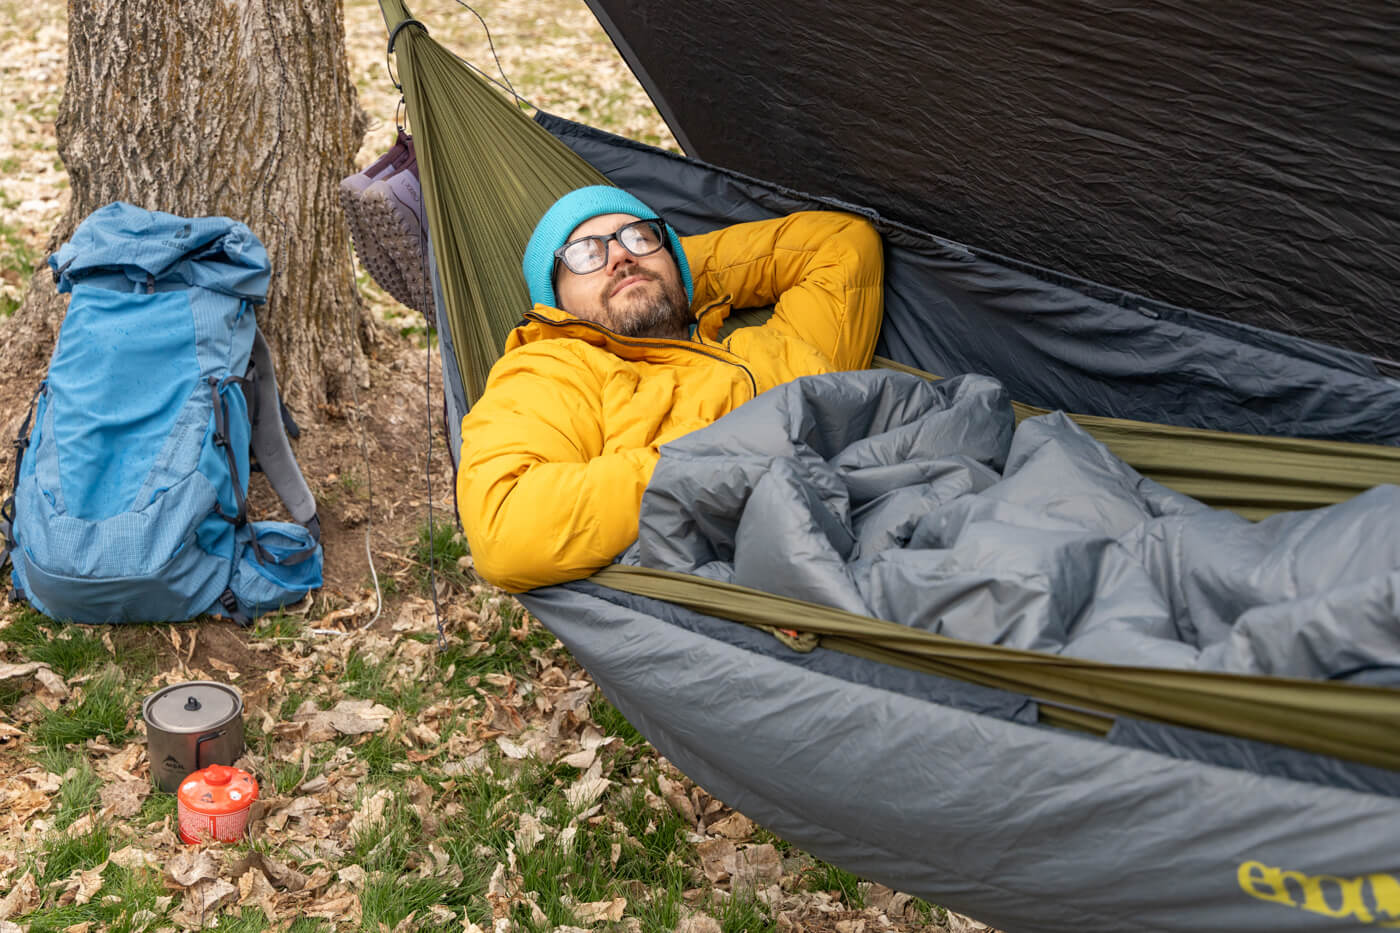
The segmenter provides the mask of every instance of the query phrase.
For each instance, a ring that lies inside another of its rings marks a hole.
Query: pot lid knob
[[[188,711],[198,711],[201,707],[201,705],[196,697],[192,695],[189,695],[184,705],[184,709]]]

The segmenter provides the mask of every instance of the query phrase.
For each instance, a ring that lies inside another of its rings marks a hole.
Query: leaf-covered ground
[[[664,761],[607,701],[562,647],[511,598],[477,581],[461,540],[446,523],[427,535],[427,492],[360,460],[362,419],[356,413],[321,424],[314,450],[304,440],[300,458],[324,509],[346,530],[337,547],[369,547],[383,598],[376,600],[371,577],[339,583],[295,611],[264,618],[248,633],[221,622],[93,628],[56,625],[22,608],[0,610],[0,931],[296,930],[819,931],[987,930],[985,926],[815,861],[708,795]],[[64,4],[0,0],[0,280],[0,317],[16,307],[64,204],[65,176],[55,151],[53,121],[64,76]],[[162,685],[192,679],[232,682],[245,693],[248,753],[243,763],[262,783],[248,840],[237,844],[186,846],[174,835],[175,798],[152,789],[139,702]],[[581,0],[480,3],[502,66],[522,95],[543,108],[655,144],[675,144]],[[400,344],[382,349],[373,371],[384,431],[374,432],[375,463],[421,464],[425,452],[387,431],[414,385],[421,393],[427,352],[416,314],[397,307],[365,279],[366,304]],[[393,139],[397,98],[384,69],[384,26],[374,3],[346,0],[347,51],[371,128],[358,162],[365,165]],[[435,36],[484,69],[494,67],[482,25],[460,4],[442,1],[413,5]],[[440,517],[452,507],[439,454],[432,497]],[[23,413],[0,409],[0,424],[9,425]]]

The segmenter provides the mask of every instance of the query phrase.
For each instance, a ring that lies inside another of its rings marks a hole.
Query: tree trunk
[[[90,212],[116,199],[184,216],[224,215],[245,222],[266,245],[274,272],[268,304],[258,310],[259,322],[273,348],[282,392],[298,416],[315,421],[366,369],[346,222],[338,202],[338,181],[349,172],[365,130],[347,66],[340,0],[73,0],[69,4],[67,79],[57,121],[58,149],[69,174],[72,202],[51,237],[49,249],[56,249]],[[28,297],[7,326],[0,349],[0,371],[31,379],[44,368],[66,306],[45,267],[36,274]]]

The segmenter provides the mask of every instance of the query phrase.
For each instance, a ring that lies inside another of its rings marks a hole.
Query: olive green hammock
[[[1400,691],[1352,684],[1188,671],[1132,668],[954,640],[903,626],[710,580],[616,565],[594,575],[593,582],[773,631],[801,650],[818,644],[844,652],[1023,694],[1040,702],[1045,722],[1103,734],[1118,715],[1198,728],[1400,770]],[[558,197],[580,186],[610,182],[525,113],[521,104],[496,91],[476,70],[434,40],[399,0],[380,0],[416,149],[442,305],[468,401],[477,398],[505,339],[530,304],[519,262],[535,222]],[[1314,508],[1340,502],[1378,484],[1400,482],[1400,449],[1362,444],[1244,435],[1077,414],[1073,419],[1142,474],[1213,506],[1257,518],[1283,510]],[[1016,404],[1018,420],[1043,410]],[[919,372],[879,358],[876,365]]]

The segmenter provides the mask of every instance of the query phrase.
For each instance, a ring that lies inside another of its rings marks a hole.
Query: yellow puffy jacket
[[[536,305],[507,340],[504,354],[492,369],[485,391],[464,419],[456,498],[477,571],[492,583],[514,592],[584,577],[611,562],[637,536],[641,501],[663,444],[709,424],[764,391],[804,375],[867,367],[871,361],[882,314],[883,264],[879,236],[866,220],[841,213],[805,212],[778,219],[736,225],[681,241],[692,270],[697,326],[694,339],[628,338],[549,306]],[[765,325],[739,328],[721,341],[718,330],[732,309],[771,306],[775,311]]]

